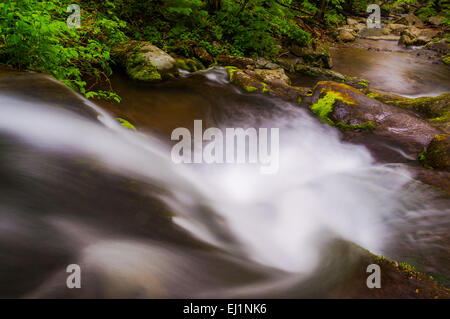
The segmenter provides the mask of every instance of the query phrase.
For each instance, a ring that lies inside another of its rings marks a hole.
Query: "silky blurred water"
[[[337,277],[346,275],[354,261],[344,253],[345,249],[334,249],[337,242],[356,244],[377,254],[387,254],[391,257],[413,256],[434,272],[448,275],[448,201],[413,179],[404,165],[377,163],[363,146],[341,142],[338,131],[319,122],[306,111],[279,99],[241,93],[228,83],[225,69],[215,68],[208,71],[156,86],[136,85],[124,98],[123,104],[117,106],[93,104],[40,75],[19,75],[26,78],[3,79],[0,87],[8,87],[6,81],[16,84],[14,90],[3,89],[0,99],[0,297],[108,297],[289,296],[325,296]],[[176,127],[190,127],[195,119],[202,119],[205,127],[275,127],[280,129],[280,168],[277,174],[261,175],[257,165],[240,165],[174,164],[171,159],[169,133]],[[328,261],[343,264],[333,276],[320,277],[320,291],[299,288]],[[65,267],[73,263],[79,264],[83,272],[84,290],[67,290]],[[41,94],[19,94],[16,87],[18,83],[41,83]],[[137,126],[138,133],[122,128],[110,113],[119,113]],[[425,230],[434,234],[419,241],[409,239]],[[70,98],[51,103],[51,94],[55,91]],[[82,112],[74,112],[74,105],[86,109]],[[435,258],[426,259],[430,251]]]

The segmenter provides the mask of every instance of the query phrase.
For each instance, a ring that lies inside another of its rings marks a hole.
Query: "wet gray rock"
[[[263,57],[259,57],[255,59],[255,67],[257,68],[264,69],[268,69],[272,70],[279,69],[280,67],[279,65]]]

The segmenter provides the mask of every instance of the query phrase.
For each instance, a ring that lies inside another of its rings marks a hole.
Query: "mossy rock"
[[[261,69],[251,70],[243,70],[233,66],[227,66],[224,68],[228,71],[230,82],[238,86],[245,91],[249,93],[256,93],[273,95],[278,96],[288,101],[297,102],[300,97],[305,96],[310,89],[306,88],[297,87],[289,85],[290,81],[288,77],[285,74],[283,69],[270,70],[266,69],[262,70]]]
[[[303,58],[304,63],[313,67],[318,67],[322,68],[331,69],[333,65],[331,56],[329,50],[325,47],[316,48],[316,51],[312,48],[304,48],[297,45],[290,46],[290,52],[296,56]]]
[[[258,80],[254,74],[249,74],[248,71],[241,70],[235,67],[231,66],[227,66],[226,69],[229,74],[230,82],[237,85],[245,91],[249,93],[257,92],[260,93],[266,93],[262,91],[267,90],[267,85],[262,82],[263,81]]]
[[[182,69],[190,72],[194,72],[205,69],[204,65],[198,60],[194,58],[189,58],[175,57],[176,64],[179,69]]]
[[[150,82],[159,81],[163,79],[161,75],[151,60],[148,64],[145,60],[146,59],[138,54],[129,58],[126,63],[126,71],[129,77],[134,80]]]
[[[130,40],[132,41],[124,41],[112,49],[112,56],[115,61],[125,69],[130,78],[141,81],[152,82],[168,79],[178,76],[179,72],[175,60],[165,52],[148,42]]]
[[[450,65],[450,55],[447,56],[442,59],[442,60],[444,64]]]
[[[429,167],[442,170],[450,171],[450,134],[439,134],[434,137],[429,144],[423,153],[420,154],[419,159],[426,167]]]
[[[255,62],[253,59],[246,57],[231,56],[225,55],[220,55],[216,57],[216,60],[219,65],[226,66],[232,66],[240,69],[244,69],[248,66],[255,67]]]
[[[345,129],[372,130],[376,127],[376,131],[400,142],[403,142],[411,147],[411,154],[417,155],[431,140],[439,131],[426,121],[405,110],[379,101],[364,94],[359,90],[346,84],[330,81],[320,81],[313,89],[313,94],[309,100],[312,105],[310,108],[322,121],[334,126],[340,127]]]
[[[324,90],[325,95],[322,97],[315,103],[310,107],[311,111],[318,116],[321,121],[330,125],[333,126],[348,130],[374,130],[376,127],[372,121],[367,121],[363,123],[355,123],[351,124],[346,122],[337,122],[333,121],[330,117],[334,110],[334,106],[337,101],[341,101],[345,104],[351,105],[355,105],[357,103],[347,95],[343,94],[340,92],[330,91]]]
[[[385,102],[388,103],[393,104],[399,107],[407,109],[412,110],[422,115],[426,118],[431,122],[433,126],[437,127],[447,133],[450,133],[450,93],[446,93],[436,97],[424,97],[412,99],[404,98],[399,99]]]
[[[421,114],[430,119],[443,116],[449,111],[450,107],[450,93],[446,93],[436,97],[423,97],[411,99],[404,98],[396,101],[392,101],[392,104],[407,109],[413,110]]]
[[[296,63],[294,67],[294,72],[298,73],[312,77],[316,77],[320,79],[326,79],[332,81],[340,82],[359,89],[366,89],[369,83],[367,80],[359,78],[348,76],[332,70],[306,65],[300,63]]]

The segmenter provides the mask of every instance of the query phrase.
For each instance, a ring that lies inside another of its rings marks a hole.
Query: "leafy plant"
[[[89,97],[98,96],[109,96],[102,92],[87,92],[87,80],[96,83],[103,79],[108,79],[112,72],[110,65],[110,49],[112,45],[127,38],[121,30],[126,24],[117,18],[109,19],[97,12],[82,11],[81,28],[70,29],[66,23],[67,15],[66,8],[73,1],[63,0],[44,1],[30,0],[0,2],[0,40],[3,44],[1,48],[0,56],[1,60],[20,69],[26,69],[49,73],[72,88],[77,90]]]

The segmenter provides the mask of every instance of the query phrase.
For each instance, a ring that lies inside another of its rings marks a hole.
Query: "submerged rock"
[[[150,82],[158,81],[171,78],[178,76],[178,69],[175,60],[165,52],[148,42],[135,40],[122,42],[112,50],[112,56],[126,71],[129,77],[135,80]]]

